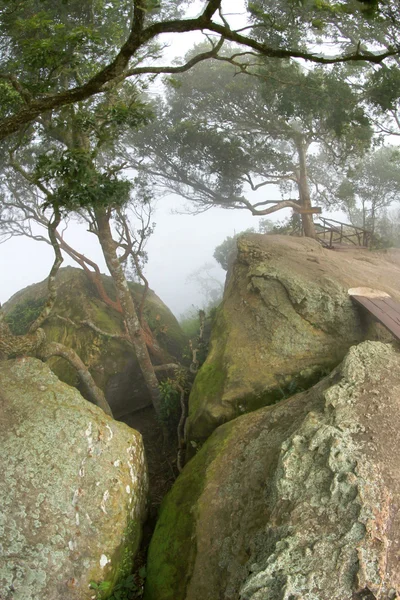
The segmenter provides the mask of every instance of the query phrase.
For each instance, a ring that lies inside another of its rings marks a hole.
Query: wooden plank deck
[[[395,301],[387,294],[381,291],[368,288],[351,288],[348,292],[351,297],[356,303],[364,308],[377,320],[389,330],[396,339],[400,340],[400,303]]]

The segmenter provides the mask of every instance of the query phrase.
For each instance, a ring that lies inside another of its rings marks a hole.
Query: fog
[[[151,287],[177,316],[192,306],[201,306],[204,299],[194,284],[185,282],[188,276],[205,263],[215,262],[215,275],[223,282],[226,274],[213,259],[214,248],[227,237],[251,227],[258,228],[258,218],[242,210],[230,210],[214,208],[199,214],[176,214],[176,211],[184,211],[188,203],[175,196],[168,196],[157,201],[154,217],[156,227],[147,247],[149,259],[145,271]],[[4,303],[8,298],[21,289],[46,278],[49,272],[54,257],[52,248],[46,244],[22,238],[14,238],[0,246],[0,259],[1,279],[0,302]],[[87,232],[85,226],[72,222],[65,234],[65,239],[80,252],[97,262],[102,272],[108,273],[96,236]],[[77,266],[68,256],[62,266],[71,265]],[[288,211],[282,211],[275,218],[282,219]]]
[[[258,218],[243,210],[230,210],[214,208],[197,215],[180,214],[188,203],[175,196],[171,195],[158,200],[154,214],[155,230],[147,245],[148,259],[145,272],[151,287],[177,316],[192,306],[201,306],[205,300],[195,285],[186,281],[190,274],[206,263],[215,262],[215,276],[224,281],[225,273],[213,259],[214,248],[227,237],[251,227],[258,228]],[[54,257],[52,248],[46,244],[19,237],[10,240],[0,246],[0,260],[1,278],[0,301],[2,303],[22,288],[47,278]],[[97,239],[94,235],[87,232],[85,226],[71,221],[64,238],[77,250],[96,262],[103,273],[107,272]],[[177,56],[183,56],[188,49],[205,37],[199,33],[173,36],[164,36],[161,41],[167,43],[162,64],[171,63]],[[233,26],[238,26],[246,23],[244,0],[231,0],[225,3],[225,12]],[[291,211],[287,209],[273,215],[271,220],[280,220],[290,215]],[[150,95],[159,93],[161,89],[161,80],[157,79],[153,89],[149,90]],[[270,189],[268,198],[280,198],[279,190]],[[190,17],[198,11],[203,3],[192,6]],[[66,255],[63,266],[75,263]],[[264,190],[258,197],[266,200],[267,194]]]
[[[212,258],[215,247],[227,236],[251,227],[257,227],[257,218],[242,210],[227,210],[215,208],[196,216],[185,214],[173,214],[173,211],[183,211],[188,202],[171,195],[158,201],[154,216],[156,229],[147,246],[149,259],[145,271],[151,287],[177,316],[193,305],[200,306],[204,300],[195,285],[186,282],[188,275],[207,262],[215,262],[215,274],[223,282],[225,273]],[[10,240],[0,246],[0,267],[1,271],[0,302],[3,303],[19,290],[47,278],[54,256],[52,248],[46,244],[19,237]],[[75,248],[98,264],[102,272],[108,273],[96,237],[86,231],[86,226],[71,222],[64,238]],[[176,57],[182,56],[196,43],[205,38],[200,32],[181,35],[167,35],[162,37],[162,42],[167,44],[161,64],[172,63]],[[232,24],[236,26],[245,22],[246,11],[244,7],[244,0],[229,0],[225,5],[224,9]],[[191,7],[188,17],[197,14],[203,6],[201,1]],[[159,78],[149,93],[153,95],[161,92],[161,81]],[[66,255],[63,266],[75,263]],[[282,211],[278,218],[285,217]]]

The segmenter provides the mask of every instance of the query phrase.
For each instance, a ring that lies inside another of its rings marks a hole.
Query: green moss
[[[186,596],[186,589],[191,577],[197,552],[196,541],[196,503],[200,497],[208,479],[212,477],[212,470],[209,466],[227,442],[228,435],[226,429],[220,436],[217,432],[203,447],[185,468],[164,500],[161,507],[159,519],[149,548],[145,594],[145,600],[184,600]]]
[[[189,438],[197,447],[205,441],[217,427],[240,416],[273,404],[308,389],[316,384],[334,368],[337,363],[332,363],[330,367],[318,367],[305,369],[299,373],[279,377],[277,383],[259,391],[237,397],[224,404],[224,386],[226,375],[217,365],[207,362],[202,368],[197,377],[190,398],[190,418],[187,429]],[[194,452],[190,444],[187,450],[187,458],[192,457]]]
[[[9,326],[11,331],[14,335],[23,335],[27,333],[30,326],[40,314],[45,303],[45,299],[39,298],[40,299],[28,298],[17,304],[7,315],[5,319]]]
[[[201,405],[210,400],[218,398],[222,396],[224,388],[225,376],[225,371],[219,360],[220,364],[216,363],[207,363],[203,365],[196,377],[190,398],[190,408],[189,412],[190,416],[196,413],[200,409]]]
[[[250,394],[241,398],[237,399],[235,404],[236,412],[234,418],[246,413],[252,412],[261,408],[275,404],[282,400],[304,391],[308,390],[329,374],[338,364],[334,363],[329,367],[323,367],[309,368],[302,371],[298,374],[285,376],[280,379],[279,384],[254,394]]]
[[[131,520],[128,525],[124,534],[123,541],[111,560],[111,564],[115,566],[110,572],[105,580],[106,584],[105,586],[106,590],[100,596],[101,600],[106,600],[113,595],[113,591],[116,585],[127,578],[130,574],[132,570],[135,557],[138,551],[141,539],[141,528],[135,520]]]
[[[122,332],[121,321],[120,315],[109,308],[102,303],[98,302],[94,303],[94,301],[91,306],[91,314],[93,322],[101,329],[104,331],[112,333],[118,332]]]
[[[224,385],[226,377],[226,370],[224,364],[224,351],[228,334],[222,306],[216,310],[216,314],[213,321],[210,345],[210,350],[206,361],[202,366],[197,375],[191,392],[189,404],[189,417],[193,416],[203,405],[221,398],[224,390]]]

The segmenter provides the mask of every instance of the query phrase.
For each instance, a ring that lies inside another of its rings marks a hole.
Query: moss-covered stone
[[[189,440],[202,443],[217,426],[244,413],[275,402],[281,398],[314,384],[321,376],[339,363],[351,345],[365,339],[381,339],[381,332],[352,302],[347,293],[349,288],[357,286],[378,287],[400,300],[400,260],[398,255],[374,254],[360,251],[340,253],[324,250],[315,240],[282,236],[247,234],[239,238],[237,259],[229,272],[223,301],[217,313],[208,356],[197,376],[190,396],[187,429]]]
[[[0,534],[3,558],[0,562],[0,597],[22,600],[81,600],[88,597],[90,582],[111,581],[110,590],[121,575],[126,573],[139,546],[146,505],[148,484],[142,439],[139,433],[105,415],[102,410],[84,400],[76,390],[59,381],[46,365],[33,358],[0,362],[0,433],[2,449],[0,463],[3,476],[0,483]]]
[[[195,456],[190,464],[192,468],[184,470],[163,502],[155,532],[151,542],[148,555],[147,582],[145,592],[145,600],[178,599],[185,597],[191,571],[195,562],[197,553],[196,532],[196,524],[197,518],[195,506],[213,473],[212,469],[208,469],[212,461],[226,444],[228,437],[225,431],[222,441],[217,434],[206,443],[204,450]]]
[[[62,343],[74,349],[88,367],[97,385],[104,391],[115,416],[119,417],[150,404],[150,398],[135,356],[131,348],[126,342],[101,336],[86,326],[74,327],[68,321],[57,319],[55,315],[77,322],[88,319],[104,331],[115,334],[123,333],[123,316],[100,300],[95,289],[83,270],[67,267],[59,271],[57,278],[57,299],[52,316],[44,325],[48,340]],[[182,353],[186,343],[186,339],[173,315],[152,290],[148,291],[144,312],[161,351],[160,360],[167,363],[181,360]],[[47,281],[28,287],[14,295],[4,306],[7,315],[13,315],[21,307],[42,301],[47,295]],[[68,362],[61,358],[52,358],[48,363],[62,381],[79,388],[79,382],[75,371]],[[115,301],[115,291],[110,277],[102,276],[104,286],[111,299]],[[143,288],[139,284],[131,283],[132,292],[137,304],[140,304]]]
[[[377,342],[365,342],[351,349],[340,366],[314,387],[271,406],[249,413],[217,428],[198,453],[186,466],[165,500],[149,552],[146,600],[286,600],[293,598],[312,600],[361,600],[368,597],[383,600],[399,596],[398,545],[400,522],[396,508],[400,500],[400,459],[394,450],[400,442],[400,356],[393,347]]]

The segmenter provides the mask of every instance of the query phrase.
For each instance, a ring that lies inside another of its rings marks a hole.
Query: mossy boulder
[[[323,249],[315,240],[285,236],[246,234],[238,239],[238,254],[228,274],[223,301],[217,313],[211,339],[208,357],[196,377],[189,402],[188,437],[191,442],[203,443],[217,426],[242,414],[273,403],[311,386],[340,362],[351,345],[365,339],[379,339],[388,341],[392,337],[364,315],[352,302],[348,295],[348,288],[362,286],[382,289],[400,301],[400,252],[374,253],[361,250],[338,252]]]
[[[130,346],[124,341],[104,337],[85,326],[74,327],[68,319],[78,324],[84,320],[90,320],[99,328],[111,334],[123,334],[123,316],[111,308],[99,298],[95,288],[82,269],[67,267],[60,270],[57,276],[57,300],[51,317],[43,326],[48,340],[62,343],[74,349],[88,367],[97,385],[104,391],[115,417],[119,417],[152,404],[135,356]],[[175,317],[153,291],[149,290],[144,310],[145,317],[160,350],[159,355],[153,359],[155,364],[180,361],[186,340]],[[30,323],[46,297],[47,291],[47,280],[28,287],[14,295],[3,307],[12,326],[20,328],[15,333],[24,333],[23,328]],[[79,388],[79,382],[75,371],[67,362],[60,358],[53,358],[49,363],[53,370],[62,381]],[[111,277],[102,276],[103,284],[111,299],[116,299]],[[131,283],[132,294],[139,306],[143,290],[139,284]],[[59,320],[56,315],[62,317],[67,320]]]
[[[185,468],[164,501],[149,551],[145,600],[287,600],[297,598],[312,600],[384,600],[400,597],[400,572],[398,567],[400,520],[397,507],[400,501],[400,457],[395,450],[400,442],[400,355],[392,346],[378,342],[365,342],[350,349],[340,366],[312,388],[276,404],[247,414],[219,427]]]
[[[128,575],[140,542],[142,525],[145,517],[148,483],[146,463],[141,435],[133,429],[106,416],[102,410],[83,399],[77,390],[59,381],[46,365],[33,358],[0,362],[0,436],[1,440],[0,523],[1,554],[0,567],[0,598],[18,600],[79,600],[92,597],[89,583],[109,582],[107,598],[117,580]]]

